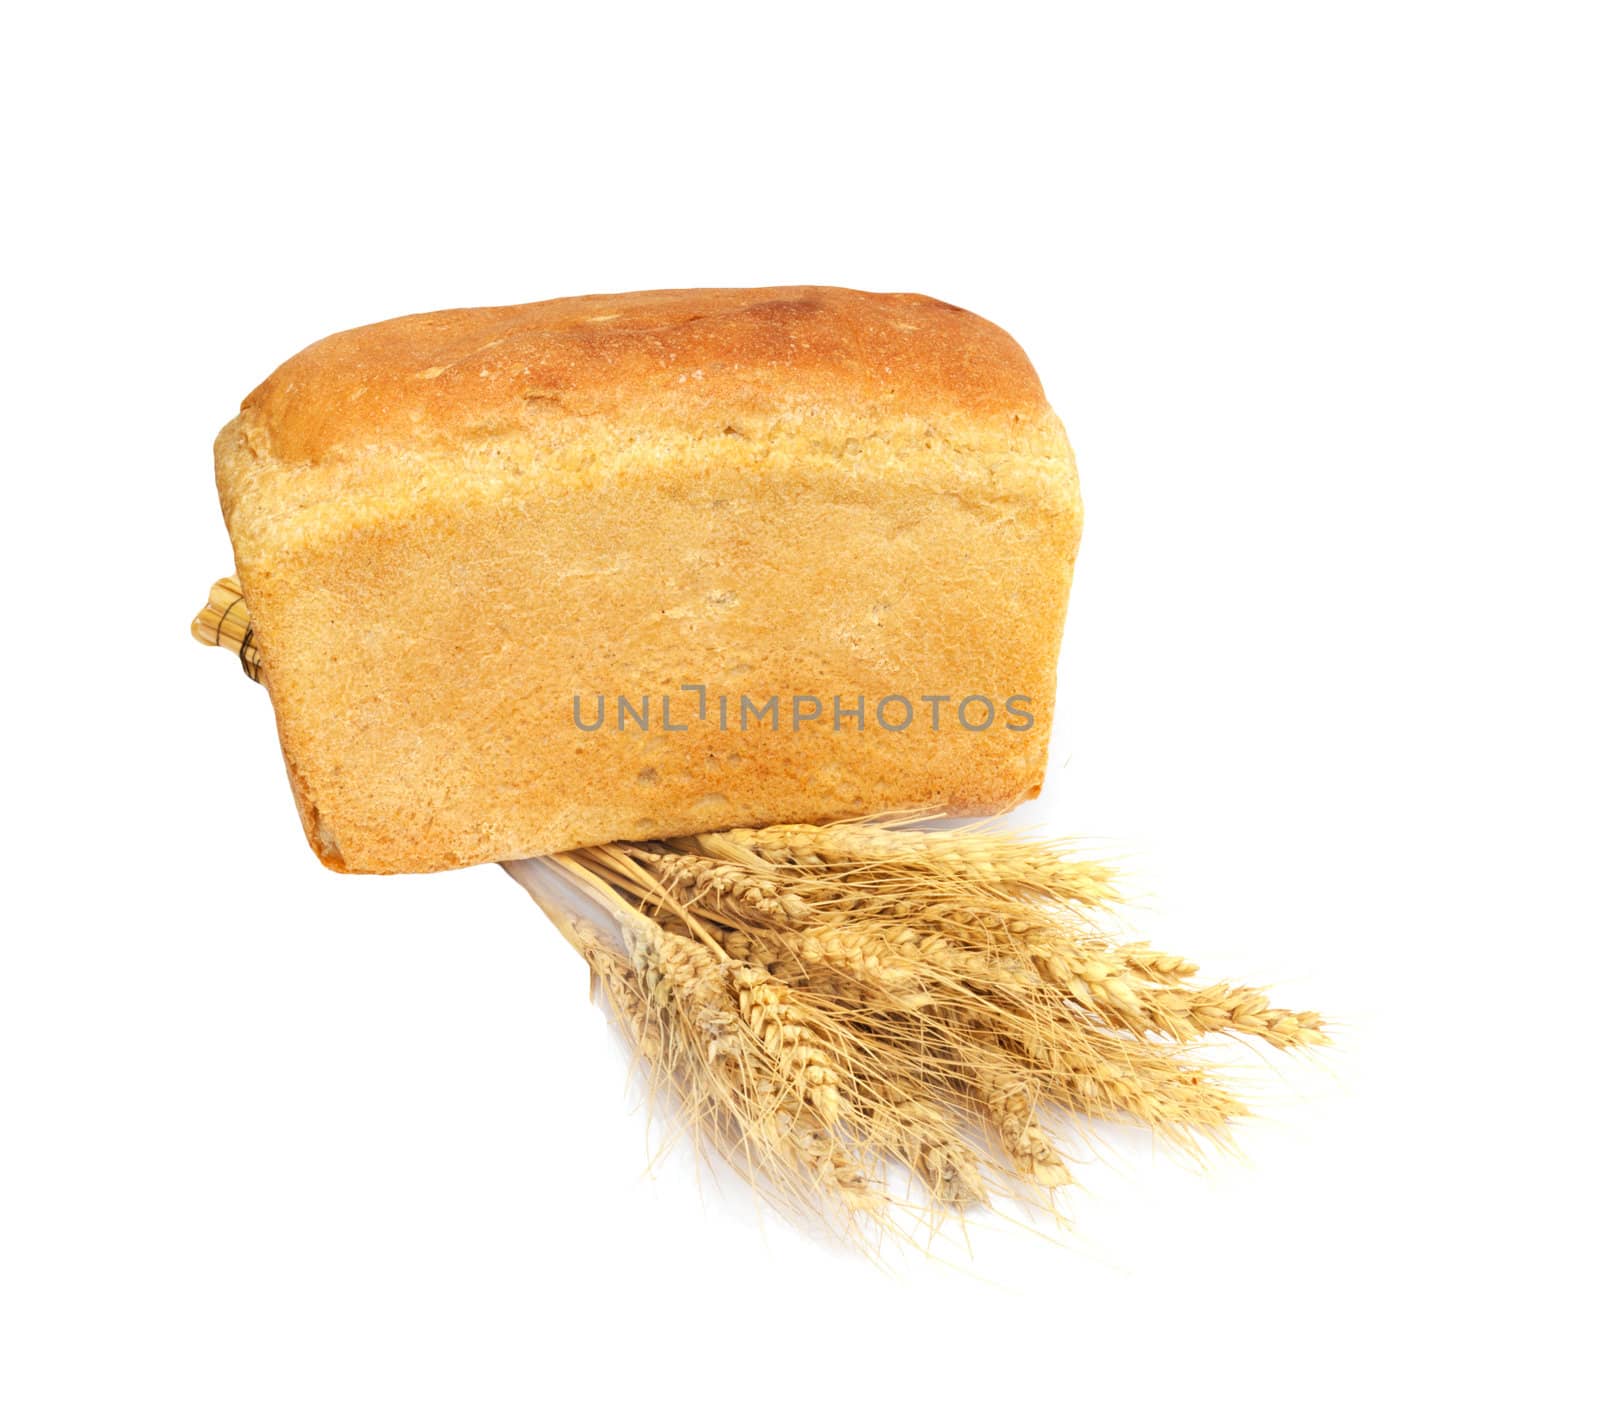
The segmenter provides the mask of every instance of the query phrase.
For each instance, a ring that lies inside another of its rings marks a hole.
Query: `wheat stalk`
[[[973,1084],[975,1094],[996,1130],[1003,1148],[1019,1175],[1044,1187],[1051,1188],[1067,1184],[1071,1175],[1036,1117],[1034,1089],[1024,1073],[984,1068],[977,1071]]]
[[[202,644],[228,649],[237,655],[242,666],[251,679],[260,682],[262,675],[260,654],[254,645],[249,611],[241,587],[234,577],[226,577],[212,584],[207,603],[191,622],[191,635]]]

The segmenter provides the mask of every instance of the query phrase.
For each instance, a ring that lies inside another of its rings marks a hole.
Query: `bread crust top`
[[[289,359],[243,401],[241,416],[258,451],[286,464],[314,464],[376,448],[443,442],[480,444],[523,431],[548,418],[628,412],[667,425],[702,425],[711,417],[736,428],[741,416],[768,420],[843,403],[870,408],[879,417],[930,415],[985,420],[1049,415],[1036,372],[1017,343],[1000,328],[961,308],[918,294],[878,294],[818,285],[747,289],[688,289],[574,297],[513,306],[450,310],[393,319],[329,336]]]

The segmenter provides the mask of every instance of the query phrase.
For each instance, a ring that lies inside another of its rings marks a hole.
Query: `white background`
[[[31,1413],[502,1413],[590,1409],[1321,1411],[1349,1405],[1579,1406],[1577,1348],[1592,1339],[1596,805],[1596,45],[1588,6],[1511,5],[490,7],[38,7],[8,21],[5,382],[5,938],[0,990],[0,1409]],[[187,621],[231,558],[211,487],[210,438],[273,365],[325,332],[413,310],[648,287],[791,282],[924,291],[993,317],[1028,348],[1077,445],[1087,508],[1049,796],[1031,818],[1127,853],[1161,942],[1339,1020],[1339,1047],[1315,1065],[1282,1065],[1239,1162],[1197,1171],[1131,1140],[1084,1164],[1058,1244],[994,1223],[932,1260],[901,1253],[875,1268],[706,1187],[681,1155],[646,1173],[644,1126],[579,962],[499,870],[377,880],[323,872],[301,840],[262,691],[187,637]]]

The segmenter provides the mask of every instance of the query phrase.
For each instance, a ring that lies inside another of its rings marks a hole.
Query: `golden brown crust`
[[[734,416],[801,410],[814,403],[855,402],[886,416],[951,412],[980,416],[1020,412],[1036,417],[1046,405],[1038,380],[1023,352],[1001,329],[960,308],[917,294],[875,294],[828,287],[675,290],[574,297],[516,306],[450,310],[395,319],[329,336],[290,359],[244,400],[273,456],[290,463],[316,463],[343,450],[437,439],[483,440],[518,431],[551,414],[601,415],[648,406],[657,417],[698,421],[708,409]]]
[[[779,290],[656,292],[414,317],[333,336],[292,359],[255,392],[217,440],[218,482],[306,836],[327,865],[353,871],[431,871],[618,839],[906,808],[1000,810],[1039,790],[1053,705],[1055,660],[1081,518],[1071,451],[1022,351],[992,324],[924,297],[785,287]],[[932,728],[927,709],[907,732],[812,723],[774,732],[720,727],[717,700],[865,697],[1026,696],[1032,729],[970,731]],[[580,730],[573,696],[594,702],[651,695],[654,731]],[[704,684],[710,716],[687,714],[682,684]],[[659,726],[664,693],[682,730]]]

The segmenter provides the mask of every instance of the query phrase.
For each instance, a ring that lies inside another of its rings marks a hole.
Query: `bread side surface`
[[[1071,451],[1022,354],[995,326],[923,298],[788,288],[778,291],[669,292],[420,317],[335,337],[296,357],[255,392],[217,440],[218,480],[296,798],[311,845],[336,870],[433,871],[613,840],[906,808],[998,811],[1039,790],[1053,707],[1055,662],[1081,520]],[[558,394],[538,350],[553,327],[568,342]],[[569,341],[578,320],[613,332]],[[480,373],[488,340],[504,362]]]

